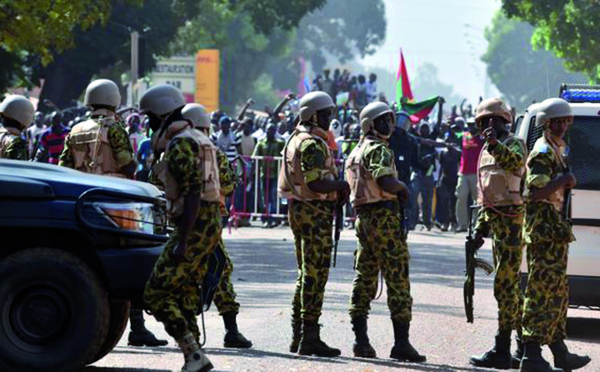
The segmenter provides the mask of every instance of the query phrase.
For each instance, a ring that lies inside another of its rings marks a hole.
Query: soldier
[[[236,319],[239,312],[240,304],[235,300],[236,296],[231,279],[233,268],[233,263],[229,256],[222,238],[219,240],[219,247],[222,251],[226,261],[225,266],[221,275],[217,289],[213,300],[220,314],[223,318],[226,331],[224,342],[224,347],[229,348],[251,348],[252,342],[248,340],[239,332]],[[229,216],[225,206],[225,198],[233,194],[237,181],[237,176],[232,165],[225,154],[219,149],[217,149],[217,155],[219,172],[221,215]],[[191,103],[186,105],[182,111],[183,117],[191,121],[194,128],[208,136],[210,131],[210,118],[206,110],[201,104]]]
[[[532,151],[527,160],[527,169],[524,194],[525,202],[525,212],[523,238],[527,249],[528,277],[522,323],[525,351],[520,367],[522,371],[555,371],[541,356],[541,345],[548,344],[554,357],[554,366],[568,371],[577,369],[586,365],[592,360],[588,357],[570,353],[565,343],[567,315],[569,299],[567,272],[568,250],[569,243],[574,240],[571,225],[567,220],[568,210],[564,209],[565,190],[573,188],[576,184],[575,176],[568,171],[563,157],[568,150],[563,138],[573,121],[570,105],[562,99],[552,98],[542,102],[540,110],[536,117],[536,125],[544,128],[543,136],[537,140]]]
[[[358,145],[349,156],[346,166],[347,179],[351,186],[351,201],[358,214],[358,221],[356,225],[356,234],[358,238],[358,247],[355,253],[355,268],[356,272],[350,302],[350,316],[356,338],[353,348],[355,357],[376,358],[376,352],[370,344],[367,332],[367,319],[371,301],[376,295],[379,271],[382,271],[388,289],[388,306],[390,310],[395,339],[390,357],[398,360],[414,362],[424,362],[427,358],[419,354],[409,342],[409,331],[412,301],[409,279],[409,255],[406,239],[403,233],[400,201],[407,202],[409,195],[408,188],[403,182],[399,181],[393,154],[388,145],[388,141],[394,129],[395,118],[389,106],[381,101],[368,104],[361,112],[360,118],[362,137]]]
[[[29,158],[27,142],[22,137],[22,132],[32,123],[34,114],[34,108],[31,102],[25,97],[18,95],[10,95],[4,99],[0,105],[0,115],[3,125],[0,129],[0,158],[19,160],[28,160]]]
[[[220,188],[216,154],[216,148],[207,136],[193,128],[181,113],[185,103],[182,93],[171,85],[161,84],[150,88],[141,99],[139,108],[149,116],[151,126],[160,128],[153,139],[154,153],[161,154],[162,160],[154,165],[156,176],[165,187],[169,218],[174,230],[147,283],[144,298],[149,309],[158,321],[163,323],[168,334],[176,339],[185,357],[184,371],[207,371],[214,368],[200,348],[198,341],[200,335],[195,314],[199,302],[198,288],[207,270],[208,259],[220,242],[221,236],[220,209]]]
[[[84,102],[92,111],[89,119],[74,126],[65,139],[65,146],[60,157],[59,165],[75,169],[83,172],[131,179],[137,167],[133,150],[126,131],[115,111],[121,100],[119,89],[114,82],[104,79],[98,79],[89,84],[86,90]],[[164,340],[159,340],[146,328],[142,309],[132,308],[130,312],[130,325],[131,329],[128,339],[129,346],[165,346],[168,342]]]
[[[349,192],[349,186],[347,182],[335,179],[338,173],[332,156],[327,145],[327,133],[335,106],[330,96],[323,92],[317,91],[306,94],[300,101],[299,108],[300,123],[290,137],[283,151],[284,158],[279,180],[279,194],[291,201],[288,214],[294,236],[298,270],[298,275],[292,310],[292,320],[293,338],[289,352],[297,352],[301,355],[340,356],[340,350],[331,348],[321,341],[318,321],[321,314],[325,287],[328,277],[333,245],[332,234],[332,224],[335,201],[339,198],[345,200]]]
[[[522,249],[523,201],[521,195],[521,182],[525,172],[526,151],[523,142],[512,135],[506,128],[507,124],[512,123],[512,116],[500,99],[488,99],[481,102],[476,109],[476,124],[486,141],[479,160],[478,183],[479,190],[478,203],[481,207],[475,229],[475,240],[479,246],[484,245],[483,237],[491,234],[495,266],[494,295],[498,304],[498,327],[493,348],[480,356],[471,356],[470,363],[476,366],[501,369],[517,368],[523,353],[523,346],[521,338],[521,321],[523,301],[520,286],[520,267],[522,259]],[[513,330],[517,330],[517,351],[513,359],[510,354],[511,334]]]

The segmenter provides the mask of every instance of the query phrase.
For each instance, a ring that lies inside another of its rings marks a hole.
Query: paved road
[[[235,264],[234,283],[242,308],[238,319],[241,331],[254,342],[254,348],[247,350],[226,349],[221,346],[224,330],[222,321],[213,308],[206,316],[207,341],[205,348],[217,371],[386,371],[399,370],[422,371],[484,371],[468,365],[468,358],[471,354],[485,351],[491,345],[496,327],[496,312],[492,289],[492,279],[478,273],[476,285],[475,310],[475,324],[467,324],[464,316],[462,293],[464,262],[463,249],[464,235],[434,232],[415,232],[410,234],[412,296],[414,300],[411,339],[414,346],[429,359],[425,365],[398,363],[388,358],[393,342],[393,335],[384,291],[380,299],[374,302],[369,320],[369,335],[380,359],[371,360],[352,358],[353,335],[348,314],[348,303],[353,275],[352,265],[355,240],[353,229],[344,231],[340,243],[337,268],[332,269],[325,296],[322,337],[327,343],[342,350],[342,357],[335,358],[300,357],[287,351],[291,335],[290,318],[290,306],[296,274],[292,235],[288,228],[281,227],[274,229],[245,228],[225,234],[227,246]],[[169,339],[169,346],[162,348],[143,348],[127,347],[126,334],[114,351],[94,365],[86,368],[86,372],[133,372],[178,370],[183,364],[182,355],[173,340],[168,337],[159,323],[149,318],[147,326],[159,336]],[[600,371],[600,312],[586,310],[570,310],[569,329],[571,350],[590,355],[593,359],[586,371]],[[482,256],[491,259],[490,248],[486,245],[482,250]],[[547,348],[544,356],[552,358]]]

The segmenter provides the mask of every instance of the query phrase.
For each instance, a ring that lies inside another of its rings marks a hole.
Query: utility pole
[[[139,66],[139,33],[136,31],[132,31],[131,34],[131,106],[135,108],[137,101],[137,86]]]

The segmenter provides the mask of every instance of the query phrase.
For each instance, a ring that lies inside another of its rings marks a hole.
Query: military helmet
[[[359,121],[361,126],[362,133],[365,134],[374,129],[374,120],[379,117],[383,115],[388,114],[392,116],[392,125],[396,124],[395,123],[395,117],[392,110],[386,103],[380,102],[373,102],[364,107],[361,112],[359,117]]]
[[[140,101],[140,109],[145,113],[151,113],[157,116],[162,117],[186,105],[184,97],[180,90],[169,84],[160,84],[152,87],[143,94]]]
[[[536,126],[542,126],[546,124],[546,122],[552,119],[566,117],[571,117],[573,116],[571,108],[568,102],[563,99],[559,98],[549,98],[540,103],[540,110],[536,116]]]
[[[84,100],[84,105],[88,106],[93,105],[103,105],[115,107],[119,106],[121,102],[121,95],[118,86],[113,81],[105,79],[99,79],[90,83],[86,89]]]
[[[299,104],[299,112],[301,121],[307,121],[318,111],[329,108],[334,108],[335,105],[332,99],[327,93],[320,91],[315,91],[307,94],[302,97]]]
[[[211,121],[208,113],[204,106],[200,104],[196,103],[188,103],[183,107],[182,113],[183,117],[191,121],[194,128],[210,128]]]
[[[0,114],[4,117],[14,120],[18,122],[24,127],[28,127],[32,123],[34,115],[34,107],[32,103],[25,97],[20,95],[9,95],[4,99],[0,105]]]
[[[478,124],[482,118],[487,118],[493,116],[497,116],[502,118],[508,123],[512,123],[512,116],[510,112],[506,107],[503,101],[497,98],[482,100],[477,107],[475,119]]]

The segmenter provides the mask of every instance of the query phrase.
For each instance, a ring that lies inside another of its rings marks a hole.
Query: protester
[[[456,189],[456,194],[457,200],[456,207],[457,227],[456,232],[466,232],[469,224],[469,207],[468,202],[476,199],[477,193],[477,168],[479,156],[483,147],[484,141],[480,138],[478,129],[475,125],[474,121],[468,123],[468,131],[463,133],[461,160],[460,164],[458,181]]]

